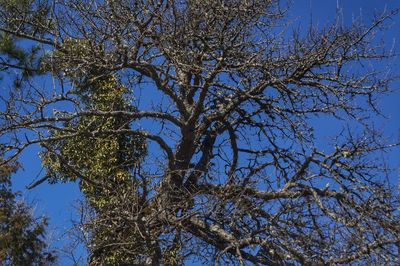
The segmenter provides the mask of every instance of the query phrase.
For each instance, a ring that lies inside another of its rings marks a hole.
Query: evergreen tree
[[[0,261],[1,265],[50,265],[56,261],[56,257],[54,252],[49,250],[45,237],[45,229],[48,222],[46,218],[35,218],[32,214],[32,208],[22,202],[17,201],[17,194],[11,190],[11,174],[17,170],[17,163],[6,163],[0,159]]]

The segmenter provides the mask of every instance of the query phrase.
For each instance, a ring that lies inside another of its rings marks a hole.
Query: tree
[[[43,162],[48,174],[42,180],[79,180],[89,204],[99,214],[104,210],[105,219],[95,220],[101,234],[107,225],[122,233],[99,249],[92,249],[91,263],[120,263],[121,256],[112,252],[120,249],[131,264],[180,264],[189,259],[199,259],[212,264],[225,263],[274,265],[291,264],[317,265],[355,263],[398,263],[400,235],[398,194],[388,180],[378,153],[390,147],[379,138],[380,133],[372,130],[369,114],[378,112],[375,100],[380,95],[389,91],[392,79],[386,73],[370,69],[365,62],[386,60],[391,56],[374,38],[375,34],[396,11],[384,13],[367,26],[355,23],[347,28],[338,22],[321,29],[311,26],[307,31],[297,30],[292,34],[283,25],[287,18],[278,1],[268,0],[239,1],[235,0],[213,1],[134,0],[106,1],[32,1],[29,9],[8,8],[1,11],[0,30],[16,38],[41,45],[42,59],[21,86],[20,92],[5,99],[6,107],[0,116],[5,125],[1,129],[2,135],[13,141],[7,149],[17,155],[28,145],[39,144],[43,147]],[[311,119],[316,115],[357,123],[357,129],[344,130],[330,147],[321,147],[315,141]],[[53,87],[33,86],[34,73],[45,73],[53,78]],[[134,152],[143,141],[149,143],[148,156]],[[47,13],[39,19],[32,16],[39,7]],[[3,66],[18,69],[18,64],[11,60]],[[125,178],[129,185],[127,190],[118,190]],[[126,101],[125,89],[137,98]],[[116,201],[104,202],[109,192]],[[127,233],[130,239],[118,239]]]
[[[10,187],[11,183],[10,176],[17,168],[17,163],[10,163],[6,164],[2,164],[0,168],[0,257],[0,261],[2,265],[49,265],[56,261],[55,252],[48,249],[48,245],[44,239],[47,223],[47,219],[37,219],[33,217],[31,208],[24,203],[16,201],[17,194],[12,191]],[[0,162],[3,163],[2,159]]]

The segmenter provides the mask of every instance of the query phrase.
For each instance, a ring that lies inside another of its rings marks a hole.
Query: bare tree
[[[398,188],[392,187],[379,152],[391,147],[379,139],[380,133],[371,129],[369,115],[378,111],[375,101],[378,96],[389,91],[391,79],[386,72],[373,69],[366,63],[388,59],[391,55],[374,39],[375,33],[397,12],[389,11],[377,16],[368,27],[357,22],[347,28],[338,22],[321,29],[311,26],[306,30],[297,30],[291,35],[286,14],[276,0],[193,0],[189,1],[165,0],[48,1],[32,0],[31,8],[26,10],[14,5],[2,10],[0,31],[41,46],[40,64],[22,64],[17,58],[3,57],[4,68],[25,70],[20,89],[4,99],[5,105],[0,116],[2,121],[1,134],[9,140],[8,154],[19,154],[27,145],[40,144],[44,150],[44,158],[51,153],[53,168],[44,162],[50,172],[41,181],[58,176],[53,172],[62,172],[93,188],[107,189],[110,183],[85,175],[86,169],[67,153],[63,152],[63,143],[80,139],[97,139],[117,135],[132,136],[149,141],[148,156],[131,167],[134,188],[130,194],[118,191],[119,202],[108,206],[112,211],[103,219],[95,220],[95,226],[122,224],[135,236],[137,249],[129,249],[129,244],[116,241],[112,244],[142,264],[178,264],[193,258],[214,264],[298,265],[325,265],[355,263],[398,263],[400,236]],[[97,109],[83,101],[93,96],[90,84],[111,76],[131,90],[135,98],[130,101],[133,109]],[[358,124],[356,131],[350,126],[337,137],[329,148],[317,146],[310,121],[316,114]],[[80,120],[122,118],[124,123],[118,127],[77,126]],[[36,74],[47,73],[52,79],[53,85],[40,88]],[[34,16],[39,8],[46,11],[44,20]]]

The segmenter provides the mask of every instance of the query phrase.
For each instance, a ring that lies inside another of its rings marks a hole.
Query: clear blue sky
[[[20,159],[24,168],[17,173],[13,178],[14,184],[14,189],[22,191],[25,199],[31,202],[34,202],[36,214],[44,214],[50,218],[50,238],[53,243],[58,246],[65,244],[68,240],[61,234],[71,225],[70,221],[75,216],[73,208],[74,200],[81,198],[77,185],[72,183],[62,183],[53,185],[43,184],[29,192],[24,187],[31,182],[33,178],[40,174],[41,167],[37,155],[39,151],[37,147],[31,147],[24,152]],[[294,19],[295,23],[300,23],[307,27],[310,18],[320,26],[333,21],[335,15],[337,4],[341,7],[345,23],[350,23],[353,18],[362,16],[364,22],[368,22],[375,12],[382,11],[387,4],[387,8],[400,7],[400,0],[395,0],[293,0],[293,4],[290,10],[290,16]],[[381,105],[383,111],[389,118],[388,120],[380,119],[375,120],[378,126],[382,126],[389,137],[393,142],[400,139],[400,89],[396,93],[382,98]],[[397,52],[400,52],[400,44],[396,43],[400,40],[400,14],[394,18],[392,28],[386,31],[385,36],[386,44],[391,46],[394,42]],[[319,119],[317,125],[317,137],[324,141],[330,133],[336,130],[337,126],[333,123],[324,119]],[[397,168],[396,179],[399,175],[400,161],[400,153],[399,149],[394,149],[389,155],[391,165]],[[399,74],[400,59],[398,58],[392,60],[394,72]],[[58,265],[71,265],[71,261],[62,255]],[[393,84],[396,89],[400,87],[400,82]],[[199,265],[197,264],[187,264],[190,265]]]

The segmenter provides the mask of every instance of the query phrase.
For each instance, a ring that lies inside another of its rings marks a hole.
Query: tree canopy
[[[36,0],[18,1],[4,0],[0,2],[1,64],[15,85],[3,99],[0,114],[0,135],[7,141],[6,152],[10,161],[31,145],[40,145],[42,163],[46,173],[33,187],[43,182],[78,182],[92,214],[82,220],[89,250],[89,265],[179,265],[193,259],[214,265],[236,264],[275,265],[325,265],[353,263],[397,264],[399,256],[400,230],[398,190],[391,183],[380,152],[391,148],[372,127],[371,114],[380,114],[376,101],[381,95],[389,92],[393,76],[369,66],[375,62],[384,62],[392,56],[375,38],[376,34],[397,11],[386,11],[366,25],[356,22],[347,27],[338,21],[321,28],[311,25],[306,29],[292,29],[280,0],[196,0],[186,1],[164,0],[87,0]],[[349,126],[338,135],[330,146],[319,144],[315,139],[312,119],[316,116],[339,119]]]

